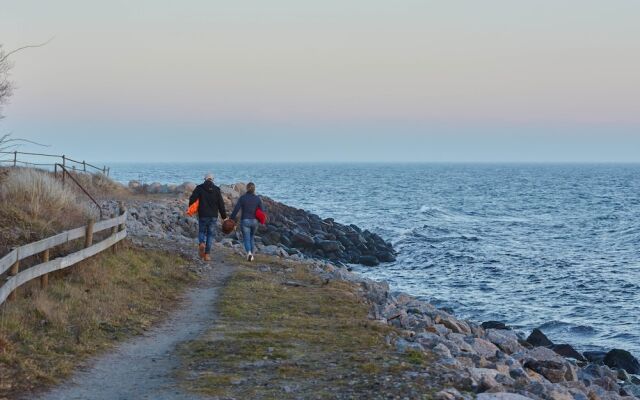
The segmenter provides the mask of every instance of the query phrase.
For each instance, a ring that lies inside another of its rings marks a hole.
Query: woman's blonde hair
[[[255,194],[255,191],[256,187],[254,183],[253,182],[249,182],[246,187],[247,193]]]

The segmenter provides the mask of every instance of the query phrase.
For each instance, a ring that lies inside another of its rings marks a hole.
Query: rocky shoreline
[[[396,254],[391,244],[385,241],[378,235],[355,225],[345,225],[337,223],[332,218],[322,219],[317,215],[278,202],[261,195],[268,218],[267,224],[259,227],[256,237],[258,251],[275,255],[286,253],[291,256],[301,256],[329,260],[338,264],[360,264],[370,266],[376,266],[383,262],[394,262]],[[154,184],[144,186],[134,181],[129,183],[129,188],[136,193],[171,194],[179,196],[168,202],[157,202],[152,206],[144,201],[134,201],[128,203],[130,215],[136,222],[131,224],[131,228],[142,233],[149,227],[151,236],[156,232],[166,232],[191,238],[197,237],[197,223],[196,219],[185,216],[186,203],[185,194],[189,194],[195,187],[194,183],[185,183],[179,186]],[[245,191],[245,184],[238,183],[233,185],[220,185],[226,207],[229,213],[238,199]],[[217,240],[232,246],[239,246],[242,238],[237,230],[229,236],[223,236],[218,229]]]
[[[394,326],[402,332],[400,336],[388,338],[388,342],[402,352],[411,351],[434,353],[437,357],[436,363],[449,370],[452,388],[438,393],[435,398],[446,400],[471,399],[475,395],[480,399],[524,399],[582,400],[640,398],[640,364],[632,355],[623,350],[615,349],[608,352],[589,352],[581,354],[567,344],[555,345],[539,330],[535,330],[527,337],[498,322],[493,321],[480,324],[470,321],[457,319],[453,315],[430,304],[403,293],[391,293],[387,283],[369,280],[346,270],[324,265],[319,272],[328,279],[339,279],[358,283],[362,286],[365,296],[371,304],[371,318]]]
[[[378,262],[396,257],[392,247],[376,235],[353,226],[342,225],[266,199],[266,206],[271,218],[271,225],[261,230],[259,252],[307,263],[324,279],[348,281],[362,286],[362,296],[371,306],[370,319],[397,327],[400,334],[387,337],[387,342],[401,352],[421,352],[433,357],[434,363],[443,370],[451,387],[436,394],[435,398],[446,400],[471,399],[524,399],[583,400],[640,398],[640,364],[632,355],[622,350],[579,353],[568,344],[554,344],[540,330],[535,330],[527,337],[494,320],[482,324],[459,319],[429,303],[403,293],[392,293],[386,282],[376,282],[349,271],[344,263],[376,264],[362,257],[374,256]],[[145,237],[159,239],[193,247],[197,221],[184,216],[185,202],[183,198],[155,200],[132,200],[127,203],[130,215],[127,226],[135,240],[144,245]],[[243,185],[222,186],[227,207],[231,206],[244,190]],[[219,244],[243,253],[237,236],[228,237],[218,236]],[[188,191],[192,188],[186,184],[175,191]],[[112,201],[105,207],[115,210],[116,206]]]

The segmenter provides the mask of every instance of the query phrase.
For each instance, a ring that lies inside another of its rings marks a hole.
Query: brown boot
[[[209,254],[205,254],[204,257],[204,261],[211,261],[211,258]]]
[[[199,257],[202,259],[204,259],[205,255],[205,243],[200,243],[199,246]]]

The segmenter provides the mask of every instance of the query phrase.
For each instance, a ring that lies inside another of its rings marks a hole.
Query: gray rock
[[[547,336],[540,330],[536,328],[532,332],[526,340],[526,341],[532,345],[537,347],[539,346],[543,347],[552,346],[553,342],[547,338]]]
[[[602,351],[584,351],[583,356],[590,362],[598,364],[603,364],[604,362],[604,358],[606,357],[607,353],[608,352]]]
[[[398,338],[395,343],[397,351],[401,353],[404,353],[410,350],[417,351],[424,351],[424,349],[421,345],[420,343],[412,342],[406,340],[401,338]]]
[[[614,349],[609,351],[603,360],[604,364],[612,368],[618,368],[623,369],[627,372],[631,374],[640,374],[640,362],[632,355],[628,351],[619,349]]]
[[[448,359],[452,358],[452,355],[448,347],[443,344],[444,343],[439,343],[431,350],[435,351],[433,352],[442,358],[446,358]]]
[[[481,324],[482,328],[487,329],[508,330],[510,330],[510,328],[502,322],[496,321],[486,321]]]
[[[486,331],[485,338],[489,341],[497,346],[503,351],[508,354],[516,353],[525,350],[519,343],[518,336],[514,331],[508,330],[487,329]]]
[[[515,393],[500,392],[498,393],[481,393],[477,395],[477,400],[530,400],[533,398],[522,395]]]
[[[162,184],[158,182],[155,182],[147,186],[147,192],[151,194],[155,194],[160,193],[161,190],[163,185]]]
[[[128,183],[128,188],[134,191],[139,191],[142,187],[142,183],[136,180],[133,180]]]
[[[323,251],[328,252],[336,252],[340,250],[342,246],[338,241],[327,240],[323,240],[318,243],[318,245]]]
[[[566,358],[571,358],[580,361],[586,361],[585,357],[577,351],[569,344],[559,344],[551,346],[551,349],[560,355]]]
[[[370,255],[364,255],[359,257],[359,259],[358,263],[367,266],[376,266],[380,264],[380,262],[377,257]]]
[[[315,246],[315,243],[312,237],[306,234],[300,232],[296,232],[291,238],[291,242],[293,247],[300,248],[311,248]]]
[[[474,352],[483,357],[488,358],[496,357],[496,353],[500,351],[494,344],[484,339],[478,338],[473,338],[470,344],[474,351]]]

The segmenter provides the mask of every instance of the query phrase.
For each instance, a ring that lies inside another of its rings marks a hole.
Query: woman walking
[[[247,253],[247,261],[254,261],[253,248],[254,250],[254,238],[258,225],[258,221],[256,217],[256,210],[258,209],[262,210],[262,201],[255,193],[256,188],[254,182],[247,183],[247,192],[239,198],[230,217],[231,219],[235,220],[239,211],[242,211],[241,224],[240,223],[243,236],[244,247]]]

